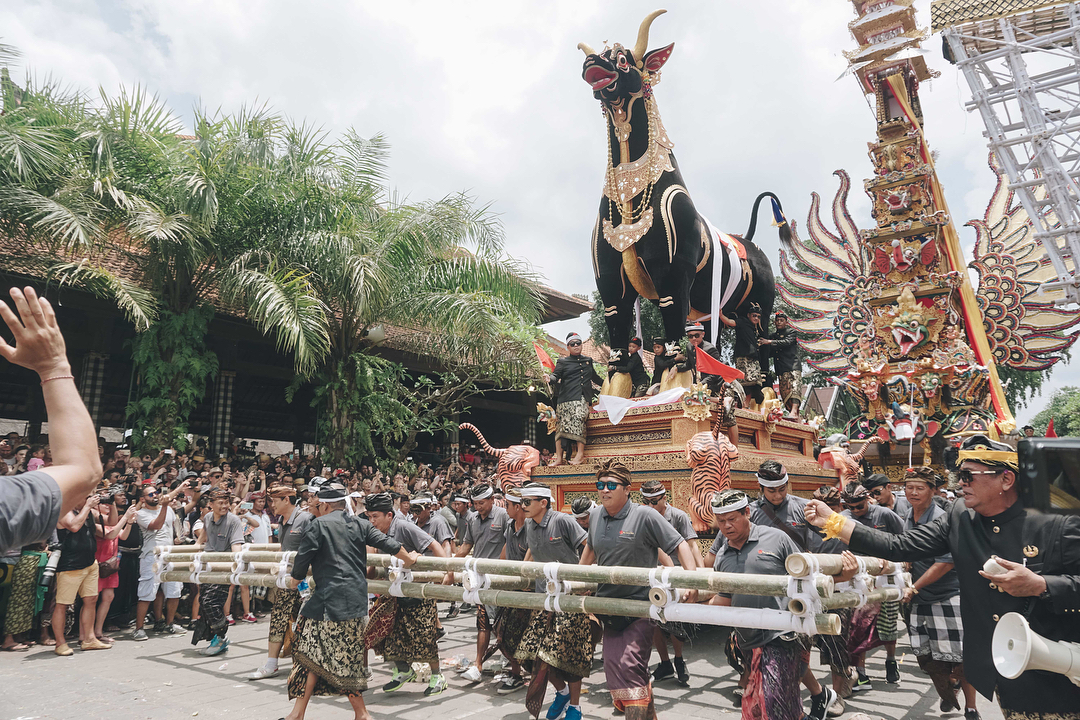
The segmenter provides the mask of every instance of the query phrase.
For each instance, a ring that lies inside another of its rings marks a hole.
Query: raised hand
[[[10,294],[19,315],[15,314],[7,303],[0,302],[0,315],[14,336],[14,346],[8,344],[4,339],[0,337],[0,355],[12,363],[35,371],[44,379],[61,375],[70,375],[70,367],[66,354],[66,346],[56,320],[55,312],[47,299],[38,297],[33,288],[27,287],[23,290],[11,287]]]
[[[804,517],[808,523],[820,528],[824,527],[829,518],[835,513],[827,504],[819,500],[809,500],[804,510]]]

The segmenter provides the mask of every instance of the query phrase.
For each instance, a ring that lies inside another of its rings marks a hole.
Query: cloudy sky
[[[492,2],[225,0],[8,0],[0,10],[1,40],[22,50],[24,67],[87,90],[139,84],[159,93],[189,125],[195,104],[228,111],[260,99],[298,120],[307,120],[337,134],[352,126],[362,135],[385,133],[394,148],[389,170],[395,191],[419,200],[464,190],[493,205],[505,224],[509,252],[529,260],[554,288],[571,293],[591,293],[593,282],[587,246],[599,202],[606,152],[600,108],[580,76],[583,56],[574,46],[582,40],[600,49],[606,40],[632,46],[641,20],[659,0]],[[846,26],[854,17],[851,3],[840,0],[673,1],[653,26],[650,48],[677,43],[656,94],[694,203],[721,230],[744,232],[754,196],[766,189],[780,195],[788,215],[804,226],[812,190],[830,199],[836,188],[835,168],[847,168],[856,185],[849,205],[858,223],[869,226],[868,202],[857,187],[871,171],[865,144],[874,138],[874,115],[852,77],[837,81],[847,64],[840,51],[855,47]],[[955,219],[981,218],[993,184],[979,118],[964,111],[967,85],[940,56],[940,39],[926,42],[928,63],[943,74],[922,89],[925,124]],[[763,221],[757,241],[777,260],[776,231]],[[1052,385],[1080,384],[1080,370],[1061,366]],[[549,327],[553,335],[587,328],[581,320]],[[921,23],[929,22],[929,0],[916,1]],[[1018,415],[1022,421],[1043,405],[1037,399]]]

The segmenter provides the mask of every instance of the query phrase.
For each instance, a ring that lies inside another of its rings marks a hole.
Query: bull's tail
[[[743,240],[747,242],[752,242],[755,233],[760,202],[767,197],[771,200],[773,219],[774,224],[778,226],[781,242],[791,242],[792,236],[791,228],[783,212],[782,206],[777,196],[767,191],[760,194],[754,202],[749,226]]]
[[[721,424],[723,419],[723,406],[722,408],[723,399],[721,396],[721,405],[716,408],[716,418],[713,423],[711,428],[711,432],[715,440],[718,439],[721,428]]]
[[[505,449],[498,449],[491,447],[478,429],[473,425],[469,423],[460,423],[459,429],[472,431],[476,435],[485,451],[486,452],[500,458],[506,451]]]

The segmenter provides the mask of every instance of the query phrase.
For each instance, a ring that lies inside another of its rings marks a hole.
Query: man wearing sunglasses
[[[522,641],[517,656],[519,660],[532,662],[533,683],[530,687],[526,702],[528,707],[530,698],[535,698],[537,712],[542,703],[544,687],[537,686],[550,680],[556,691],[556,697],[546,713],[547,720],[557,720],[565,710],[567,720],[581,720],[580,695],[582,678],[591,673],[593,650],[589,615],[579,613],[559,613],[543,611],[535,613]],[[528,482],[521,489],[521,507],[527,519],[525,524],[528,549],[525,561],[577,564],[587,534],[572,517],[551,508],[552,492],[548,486],[538,482]],[[546,580],[537,579],[535,592],[546,592]]]
[[[973,435],[963,442],[958,457],[964,502],[957,501],[947,515],[896,536],[866,527],[832,511],[822,504],[812,500],[806,510],[808,521],[847,542],[853,551],[896,561],[914,562],[951,554],[959,581],[965,678],[989,700],[996,694],[1006,717],[1076,717],[1080,704],[1080,689],[1064,675],[1030,670],[1011,680],[999,675],[994,664],[991,646],[996,622],[1007,612],[1024,613],[1032,631],[1052,641],[1080,642],[1080,536],[1080,517],[1044,514],[1025,509],[1020,499],[1018,458],[1015,449],[982,435]],[[992,576],[981,569],[992,557],[1006,572]]]
[[[549,378],[552,394],[555,399],[558,428],[555,439],[556,447],[555,465],[563,464],[564,442],[574,443],[575,450],[569,464],[577,465],[583,463],[586,441],[586,422],[594,394],[593,383],[600,387],[604,381],[595,371],[592,358],[582,354],[583,339],[576,333],[569,333],[566,340],[569,355],[559,358]]]
[[[656,626],[653,640],[659,656],[660,662],[653,672],[654,682],[677,676],[679,684],[688,687],[690,678],[683,656],[683,639],[685,635],[680,624],[675,623]],[[666,500],[666,489],[660,481],[650,480],[643,484],[640,490],[643,504],[654,509],[694,548],[697,537],[688,514],[668,504]],[[670,638],[674,653],[674,665],[670,660],[667,650],[668,637]],[[675,566],[679,566],[678,557],[670,558]],[[698,553],[694,553],[696,561],[701,559]]]
[[[855,666],[857,675],[852,687],[853,693],[873,689],[865,670],[865,653],[875,645],[870,644],[873,629],[876,625],[878,638],[886,649],[886,683],[899,684],[900,677],[895,655],[896,641],[898,637],[897,620],[899,613],[899,603],[891,601],[868,606],[857,611],[853,620],[853,632],[862,639],[853,645],[859,652],[853,652],[852,662]],[[867,527],[898,535],[903,532],[903,519],[887,508],[872,503],[869,491],[857,481],[849,481],[841,492],[842,501],[845,508],[842,514]]]
[[[674,359],[681,361],[677,368],[678,372],[693,371],[694,382],[704,382],[714,393],[718,393],[723,385],[723,379],[718,376],[697,371],[697,347],[718,361],[720,361],[720,353],[714,344],[706,340],[704,327],[699,321],[686,324],[685,330],[689,345],[689,357],[684,357],[681,352],[676,355]]]
[[[621,463],[609,461],[598,470],[596,477],[602,508],[592,511],[587,543],[580,561],[581,565],[624,566],[656,568],[661,550],[670,557],[678,557],[682,568],[696,567],[694,552],[684,538],[654,510],[630,502],[631,470]],[[644,720],[655,716],[648,662],[652,651],[653,626],[650,619],[604,616],[603,654],[606,682],[617,709],[623,709],[628,720]],[[596,596],[648,600],[649,588],[600,583]],[[697,591],[688,591],[681,600],[695,603]]]
[[[893,493],[886,475],[879,473],[875,473],[866,478],[863,485],[869,492],[873,502],[877,505],[890,509],[903,520],[910,516],[913,508],[906,498]]]
[[[495,633],[497,647],[510,664],[510,671],[497,690],[498,694],[510,694],[524,687],[521,668],[516,658],[523,636],[533,617],[533,611],[520,608],[500,608],[499,613],[499,620],[493,629]],[[522,505],[523,499],[519,488],[510,488],[505,494],[505,508],[509,519],[504,532],[505,545],[501,557],[508,560],[519,561],[525,560],[528,551],[527,538],[527,519]]]

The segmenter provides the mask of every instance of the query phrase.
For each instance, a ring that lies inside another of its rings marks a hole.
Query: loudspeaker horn
[[[1021,614],[1012,612],[1001,617],[995,629],[992,642],[992,654],[995,666],[999,673],[1007,679],[1016,679],[1027,670],[1044,670],[1066,675],[1075,684],[1080,685],[1080,644],[1070,642],[1049,640],[1032,631],[1027,621]]]

